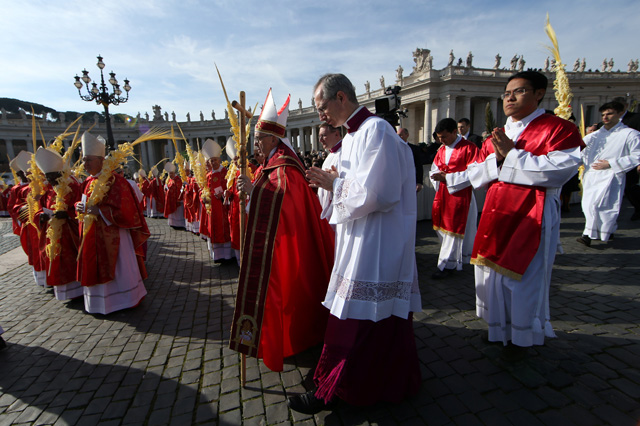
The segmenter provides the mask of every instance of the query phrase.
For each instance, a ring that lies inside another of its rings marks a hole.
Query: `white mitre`
[[[169,173],[177,171],[176,170],[176,165],[171,162],[166,162],[164,166],[164,170]]]
[[[33,154],[27,151],[22,150],[10,163],[10,166],[13,170],[18,171],[22,171],[26,173],[30,167],[29,162],[31,159]]]
[[[208,160],[211,158],[220,158],[222,150],[219,144],[212,139],[207,139],[201,149],[202,153],[206,160]]]
[[[83,156],[95,156],[104,157],[106,152],[106,143],[105,139],[100,136],[96,137],[91,134],[86,130],[83,135],[81,140],[82,148],[82,152]]]
[[[39,147],[35,155],[35,160],[37,165],[41,170],[45,174],[53,172],[60,172],[63,170],[64,164],[63,158],[57,152],[43,147]]]

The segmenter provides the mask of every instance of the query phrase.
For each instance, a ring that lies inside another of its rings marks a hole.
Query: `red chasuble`
[[[488,189],[474,244],[471,263],[490,267],[499,273],[519,281],[537,252],[541,238],[541,228],[546,192],[544,187],[513,184],[495,180]],[[573,123],[549,114],[544,114],[530,122],[521,134],[515,146],[516,149],[528,151],[537,156],[545,155],[553,151],[560,151],[583,146],[582,139],[576,127]],[[478,155],[478,161],[484,161],[488,155],[494,152],[490,137],[484,144]]]
[[[123,228],[130,231],[139,268],[143,279],[147,277],[146,269],[144,263],[143,243],[148,239],[150,233],[135,194],[128,181],[119,175],[114,173],[109,191],[98,206],[101,213],[112,225],[108,225],[100,216],[96,219],[86,235],[82,244],[78,266],[78,279],[83,286],[90,286],[111,281],[115,278],[116,265],[120,242],[119,229]],[[84,183],[84,193],[88,198],[90,194],[90,183],[97,178],[91,176]]]
[[[170,214],[174,213],[177,209],[180,203],[182,203],[182,191],[182,179],[177,175],[173,178],[168,177],[166,183],[167,189],[165,192],[165,198],[164,209],[163,213],[165,218],[168,218]]]
[[[200,205],[200,191],[195,177],[189,177],[187,184],[184,191],[184,209],[185,219],[189,222],[193,222],[198,221]]]
[[[26,204],[26,198],[27,192],[23,192],[22,189],[28,184],[21,184],[23,183],[12,186],[9,193],[9,199],[7,205],[7,210],[9,214],[12,219],[12,226],[14,234],[20,236],[21,226],[18,221],[20,209]]]
[[[79,242],[79,228],[76,218],[75,203],[80,201],[82,190],[81,185],[74,179],[70,179],[69,186],[71,190],[64,199],[67,206],[68,219],[58,219],[50,218],[49,221],[41,225],[40,247],[44,261],[47,285],[53,286],[67,284],[77,280],[77,270],[76,266]],[[46,246],[50,240],[46,237],[47,230],[54,220],[61,222],[61,233],[59,243],[61,247],[60,253],[51,262],[46,253]],[[55,212],[56,194],[52,186],[47,191],[41,199],[41,205],[46,208]],[[39,224],[42,210],[36,214],[36,220]]]
[[[328,312],[321,304],[325,295],[333,263],[334,243],[334,232],[325,220],[320,219],[321,207],[316,195],[310,188],[304,176],[304,168],[293,151],[281,142],[275,153],[263,168],[262,173],[255,183],[251,194],[250,211],[248,216],[230,344],[231,349],[256,357],[263,358],[266,366],[273,371],[282,371],[284,359],[323,341]]]
[[[212,243],[217,244],[222,244],[230,241],[230,232],[227,207],[223,205],[223,193],[227,186],[226,179],[227,169],[223,167],[220,171],[207,173],[207,182],[211,196],[210,205],[211,209],[207,218],[208,224],[207,229]]]
[[[446,182],[439,182],[438,190],[433,201],[432,215],[433,229],[441,231],[459,238],[464,238],[465,231],[472,194],[472,187],[470,186],[452,194],[447,190]],[[460,172],[466,170],[467,166],[475,161],[477,152],[477,146],[466,139],[462,138],[453,149],[449,163],[445,164],[446,149],[444,145],[441,146],[434,159],[434,162],[440,171],[447,173]]]
[[[40,271],[44,270],[44,261],[40,252],[39,239],[39,233],[37,228],[31,225],[25,220],[20,220],[20,225],[17,224],[20,217],[26,215],[27,203],[27,197],[31,189],[28,184],[23,184],[14,188],[15,192],[10,195],[10,203],[11,207],[10,214],[14,221],[14,233],[16,233],[15,225],[18,226],[18,234],[20,238],[21,245],[27,256],[29,265],[33,267],[35,271]]]
[[[164,186],[159,177],[152,179],[150,186],[151,197],[156,201],[156,212],[164,212],[164,205],[165,199],[164,190]]]
[[[237,177],[240,173],[238,170],[231,186],[228,190],[228,197],[229,201],[228,212],[228,218],[230,226],[230,231],[231,245],[234,250],[240,250],[240,206],[239,202],[240,200],[239,193],[236,187]]]
[[[148,207],[149,199],[152,196],[151,191],[151,183],[148,179],[144,178],[141,184],[139,184],[139,187],[144,197],[143,198],[143,206],[145,209]]]

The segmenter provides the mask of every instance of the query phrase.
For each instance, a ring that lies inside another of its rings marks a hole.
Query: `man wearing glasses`
[[[548,300],[552,267],[559,238],[560,211],[559,193],[562,186],[575,173],[580,161],[580,147],[584,145],[576,126],[570,122],[546,113],[539,106],[545,94],[548,83],[546,76],[534,71],[519,72],[510,77],[503,95],[503,110],[508,119],[503,129],[496,128],[479,152],[477,161],[467,168],[472,185],[477,188],[489,185],[483,212],[475,239],[471,263],[475,265],[477,315],[489,323],[488,341],[504,343],[506,359],[516,359],[524,356],[527,347],[544,344],[544,337],[555,337],[550,321]]]

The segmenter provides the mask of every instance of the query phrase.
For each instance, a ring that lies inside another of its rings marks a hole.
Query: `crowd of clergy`
[[[412,327],[412,313],[422,309],[415,259],[416,190],[413,155],[402,133],[358,104],[352,84],[341,73],[322,76],[313,91],[322,125],[319,135],[327,154],[314,153],[306,165],[285,138],[289,99],[277,110],[270,90],[254,131],[254,158],[242,169],[235,159],[223,165],[221,145],[209,138],[195,153],[187,146],[188,158],[179,156],[147,172],[140,168],[129,181],[107,153],[104,138],[85,132],[82,136],[82,167],[72,167],[59,142],[17,155],[10,164],[16,182],[3,190],[0,210],[12,217],[14,233],[19,236],[37,285],[51,287],[58,301],[82,298],[87,313],[104,314],[135,307],[145,298],[147,218],[166,218],[168,226],[196,234],[206,242],[213,263],[237,262],[240,267],[236,305],[231,334],[230,348],[261,359],[273,371],[283,370],[283,359],[325,341],[315,376],[317,389],[289,399],[291,409],[311,413],[330,408],[337,398],[359,406],[383,400],[397,401],[418,391],[420,374]],[[551,271],[559,241],[561,187],[584,166],[582,207],[587,222],[580,242],[588,246],[592,239],[610,240],[615,230],[627,172],[637,173],[640,165],[640,133],[624,124],[626,106],[614,100],[601,106],[602,126],[583,138],[575,125],[538,108],[549,82],[540,72],[523,72],[509,78],[502,96],[507,122],[482,142],[471,138],[467,122],[447,118],[438,122],[434,133],[441,145],[434,157],[429,178],[436,191],[432,212],[433,227],[442,245],[433,279],[445,279],[468,262],[475,265],[477,315],[488,322],[487,340],[521,348],[544,344],[544,339],[555,336],[550,322],[549,293]],[[489,187],[479,223],[474,190]],[[243,236],[239,224],[246,213]]]

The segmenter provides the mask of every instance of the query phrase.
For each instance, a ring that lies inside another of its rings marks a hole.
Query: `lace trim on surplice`
[[[410,301],[412,293],[419,293],[417,283],[399,281],[393,282],[376,282],[356,280],[351,280],[341,276],[337,276],[330,285],[328,291],[333,292],[341,298],[345,300],[357,300],[369,302],[382,302],[395,299]]]

